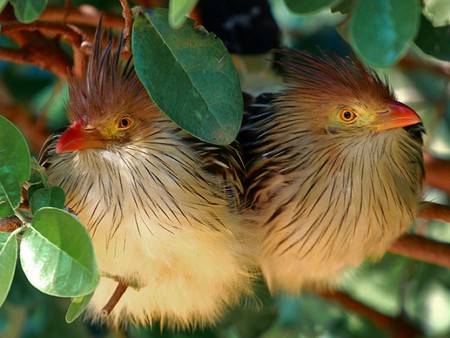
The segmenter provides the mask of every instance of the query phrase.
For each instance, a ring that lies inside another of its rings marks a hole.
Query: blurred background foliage
[[[283,86],[277,70],[270,61],[275,57],[269,50],[280,45],[315,51],[319,48],[343,55],[353,53],[388,77],[400,100],[413,107],[422,117],[427,130],[426,152],[437,158],[450,159],[450,0],[318,0],[314,1],[302,0],[203,0],[198,2],[192,16],[224,41],[232,54],[239,73],[243,90],[253,94],[279,90]],[[450,337],[450,269],[387,253],[378,263],[367,262],[361,268],[345,277],[342,288],[343,294],[305,292],[297,298],[278,295],[271,297],[262,284],[258,290],[258,305],[251,301],[231,311],[217,327],[198,331],[173,333],[160,330],[157,324],[152,327],[129,328],[124,332],[115,332],[78,320],[69,325],[63,320],[69,301],[43,295],[29,285],[19,268],[7,301],[0,311],[0,337],[56,337],[169,337],[266,338],[321,337]],[[68,98],[67,85],[52,74],[39,68],[0,60],[0,113],[16,123],[28,138],[32,150],[36,152],[49,133],[66,125],[65,103]],[[74,8],[86,4],[120,18],[121,8],[119,1],[36,1],[48,7],[55,6],[63,10],[68,2]],[[438,221],[417,220],[413,227],[415,232],[440,241],[450,242],[450,226]],[[448,193],[428,180],[424,198],[448,205]],[[144,6],[165,6],[167,1],[134,1]],[[15,42],[0,34],[0,47],[15,47]],[[12,12],[7,1],[0,1],[0,9]],[[444,177],[450,182],[450,172]],[[22,2],[10,0],[12,5]]]

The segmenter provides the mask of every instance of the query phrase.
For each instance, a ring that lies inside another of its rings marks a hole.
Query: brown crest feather
[[[121,55],[123,39],[121,35],[117,43],[117,48],[114,48],[115,43],[115,39],[111,30],[105,31],[102,27],[102,21],[100,21],[95,34],[93,49],[88,61],[88,65],[84,75],[81,79],[74,77],[69,78],[69,84],[70,100],[68,104],[69,120],[72,122],[82,119],[88,119],[88,122],[98,122],[113,116],[110,115],[130,110],[140,111],[149,105],[150,100],[148,95],[138,78],[134,69],[131,57],[125,62],[121,60]],[[102,43],[105,38],[105,34],[107,42],[103,49]]]
[[[366,67],[359,61],[355,57],[343,58],[337,55],[320,51],[318,56],[306,52],[289,49],[277,50],[277,53],[284,57],[278,62],[282,67],[285,72],[285,79],[289,88],[293,90],[302,89],[296,93],[301,101],[330,101],[344,98],[354,98],[360,101],[384,101],[387,99],[395,99],[393,92],[386,80],[382,80],[372,69]]]

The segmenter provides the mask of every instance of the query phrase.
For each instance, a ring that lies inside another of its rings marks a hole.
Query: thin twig
[[[102,315],[106,317],[110,314],[127,289],[128,285],[120,281],[119,281],[117,286],[113,294],[106,305],[103,307],[102,311]]]
[[[132,15],[129,4],[127,0],[120,0],[121,5],[123,9],[122,14],[123,19],[124,18],[125,22],[125,26],[123,30],[123,41],[124,39],[123,51],[126,53],[131,53],[131,36],[133,20],[132,19]]]
[[[411,258],[431,263],[450,268],[450,244],[434,241],[417,235],[407,234],[402,236],[393,243],[389,249],[390,252]]]
[[[62,23],[65,24],[67,23],[67,18],[70,12],[71,6],[72,5],[72,1],[70,0],[66,0],[64,8],[65,9],[63,18]]]

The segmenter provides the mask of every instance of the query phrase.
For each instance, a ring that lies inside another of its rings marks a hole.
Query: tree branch
[[[402,317],[391,317],[381,313],[366,305],[352,298],[348,295],[342,292],[334,291],[326,291],[319,294],[324,298],[338,303],[346,309],[359,314],[367,318],[377,326],[385,330],[390,330],[392,333],[391,337],[398,338],[408,338],[423,334],[420,330],[409,323]]]
[[[447,192],[450,193],[450,161],[446,160],[439,159],[428,154],[424,154],[424,162],[426,174],[425,181],[428,184],[432,186]]]
[[[418,215],[417,217],[420,218],[432,220],[439,220],[445,222],[450,223],[450,207],[448,206],[435,203],[431,202],[422,202],[420,205]]]
[[[390,252],[411,258],[439,265],[450,268],[450,244],[434,241],[417,235],[405,234],[394,242],[389,249]]]
[[[72,46],[74,59],[73,64],[73,71],[76,76],[81,77],[83,68],[84,53],[82,51],[82,44],[86,39],[85,35],[77,27],[70,25],[64,25],[40,21],[36,21],[28,24],[25,24],[16,21],[12,22],[7,22],[2,25],[2,34],[8,35],[15,32],[24,31],[38,31],[60,36]]]
[[[68,72],[72,67],[72,62],[67,56],[63,57],[60,53],[47,53],[48,50],[43,50],[38,48],[28,47],[19,50],[15,50],[3,47],[0,47],[0,59],[16,63],[34,65],[53,73],[61,79],[67,81]]]
[[[64,21],[68,23],[96,27],[98,24],[102,13],[95,7],[88,5],[81,5],[83,6],[70,8],[70,9],[53,6],[48,6],[44,11],[39,18],[40,21],[55,22],[59,23]],[[119,16],[105,12],[103,15],[103,23],[105,27],[119,28],[122,29],[124,25],[123,19]]]

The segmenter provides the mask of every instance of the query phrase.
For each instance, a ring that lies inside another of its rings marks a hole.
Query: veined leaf
[[[24,138],[17,128],[5,118],[0,115],[0,204],[0,217],[6,217],[13,214],[13,209],[19,205],[21,196],[21,188],[24,181],[30,176],[30,155],[28,147]]]
[[[14,13],[17,19],[21,22],[25,23],[29,23],[37,19],[42,12],[45,8],[47,4],[47,0],[10,0],[11,5],[14,7]]]
[[[419,27],[420,17],[420,4],[418,0],[359,0],[356,4],[352,12],[349,25],[349,33],[350,41],[357,55],[371,65],[377,67],[382,67],[394,64],[404,53],[411,44],[417,33]]]
[[[155,103],[166,115],[182,128],[202,140],[216,144],[227,144],[233,141],[239,130],[242,119],[243,109],[243,101],[238,76],[230,56],[223,43],[212,34],[207,32],[203,29],[193,27],[193,20],[188,19],[183,26],[175,30],[168,23],[168,12],[164,9],[141,9],[135,18],[133,28],[132,43],[136,72]]]
[[[16,234],[12,233],[0,232],[0,308],[5,300],[9,292],[14,275],[16,266],[17,256],[17,247],[18,249]]]
[[[39,189],[32,194],[30,201],[30,205],[32,213],[35,214],[40,208],[47,207],[54,207],[59,209],[63,209],[65,205],[65,196],[64,192],[61,187],[56,186],[48,188],[43,188]]]
[[[20,246],[20,258],[23,270],[32,285],[41,291],[51,295],[65,297],[77,297],[93,293],[99,281],[99,274],[91,239],[86,229],[74,216],[60,209],[46,207],[38,210],[34,216],[32,226],[24,234]]]

